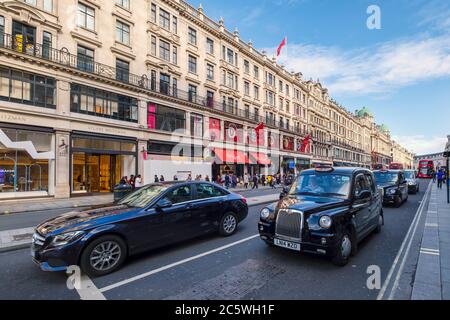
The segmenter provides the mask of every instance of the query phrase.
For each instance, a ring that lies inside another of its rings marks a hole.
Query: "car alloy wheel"
[[[118,269],[124,262],[127,256],[127,246],[123,239],[115,235],[105,235],[95,239],[86,246],[81,255],[80,262],[81,269],[88,275],[94,277],[106,275]]]
[[[350,238],[348,235],[344,235],[343,239],[341,243],[341,248],[340,248],[342,256],[345,258],[347,258],[349,257],[351,253],[352,245]]]
[[[114,267],[119,261],[121,257],[122,252],[120,246],[116,243],[112,241],[108,241],[98,244],[90,254],[90,263],[92,268],[99,271],[106,271]]]
[[[353,246],[351,237],[348,231],[345,231],[341,238],[340,242],[337,248],[336,247],[336,252],[332,259],[333,264],[337,265],[338,266],[344,266],[348,263],[350,255],[351,255]]]
[[[221,221],[220,228],[220,233],[225,236],[227,236],[231,235],[236,231],[237,227],[237,218],[235,214],[233,213],[228,213],[223,216],[223,217]]]

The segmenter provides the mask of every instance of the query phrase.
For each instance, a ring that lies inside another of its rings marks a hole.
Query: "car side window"
[[[366,179],[363,174],[356,176],[355,185],[355,195],[357,195],[361,194],[361,192],[365,190],[369,190],[369,188],[368,188]]]
[[[196,187],[197,194],[196,197],[198,199],[206,199],[210,198],[219,197],[225,195],[223,191],[218,188],[208,184],[197,184]]]
[[[376,194],[377,190],[376,191],[376,187],[373,177],[370,175],[366,175],[367,183],[369,189],[371,190],[372,194]]]
[[[171,204],[176,204],[185,202],[190,201],[192,200],[191,187],[192,186],[187,185],[176,188],[170,192],[164,197],[173,203]]]

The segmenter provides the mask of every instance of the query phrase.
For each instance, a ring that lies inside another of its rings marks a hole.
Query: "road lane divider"
[[[397,271],[388,299],[392,300],[394,296],[396,288],[398,287],[399,280],[411,248],[411,245],[417,230],[418,225],[420,221],[426,204],[429,196],[431,192],[431,184],[430,182],[422,199],[412,222],[404,239],[391,267],[387,277],[377,297],[377,300],[383,300],[385,296],[387,290],[391,282],[392,277],[397,268],[397,266],[400,262],[400,265]]]
[[[260,236],[257,234],[234,242],[202,253],[179,261],[160,267],[130,278],[121,281],[107,286],[99,289],[100,292],[103,293],[111,290],[128,284],[136,281],[150,276],[158,273],[175,267],[204,257],[227,249],[252,240]]]

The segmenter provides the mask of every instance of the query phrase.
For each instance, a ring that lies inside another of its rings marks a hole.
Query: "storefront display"
[[[5,198],[12,197],[6,193],[17,193],[11,196],[13,197],[21,196],[20,193],[24,196],[37,196],[48,195],[50,190],[53,185],[53,178],[52,171],[54,167],[55,152],[54,147],[54,135],[51,131],[45,132],[25,128],[23,129],[18,129],[6,127],[0,127],[0,198]]]
[[[136,141],[113,137],[87,136],[76,134],[72,136],[72,193],[105,193],[112,192],[114,186],[118,184],[123,176],[130,177],[137,174],[136,170],[137,166],[137,150]]]

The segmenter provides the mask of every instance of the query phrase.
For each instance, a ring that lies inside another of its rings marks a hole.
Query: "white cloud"
[[[427,137],[423,135],[414,135],[412,136],[393,136],[393,139],[401,145],[405,147],[410,151],[418,155],[436,153],[443,152],[445,148],[447,141],[448,141],[446,137],[437,136],[431,137]]]
[[[287,69],[303,73],[306,78],[312,77],[315,81],[318,77],[330,90],[331,94],[338,93],[365,94],[370,93],[391,92],[398,88],[417,83],[422,81],[441,78],[450,76],[450,34],[432,37],[420,36],[410,39],[404,39],[382,43],[376,46],[346,51],[341,48],[299,44],[289,44],[285,50],[285,54],[280,57],[279,62],[285,65]],[[271,53],[275,53],[275,48],[265,49]]]

